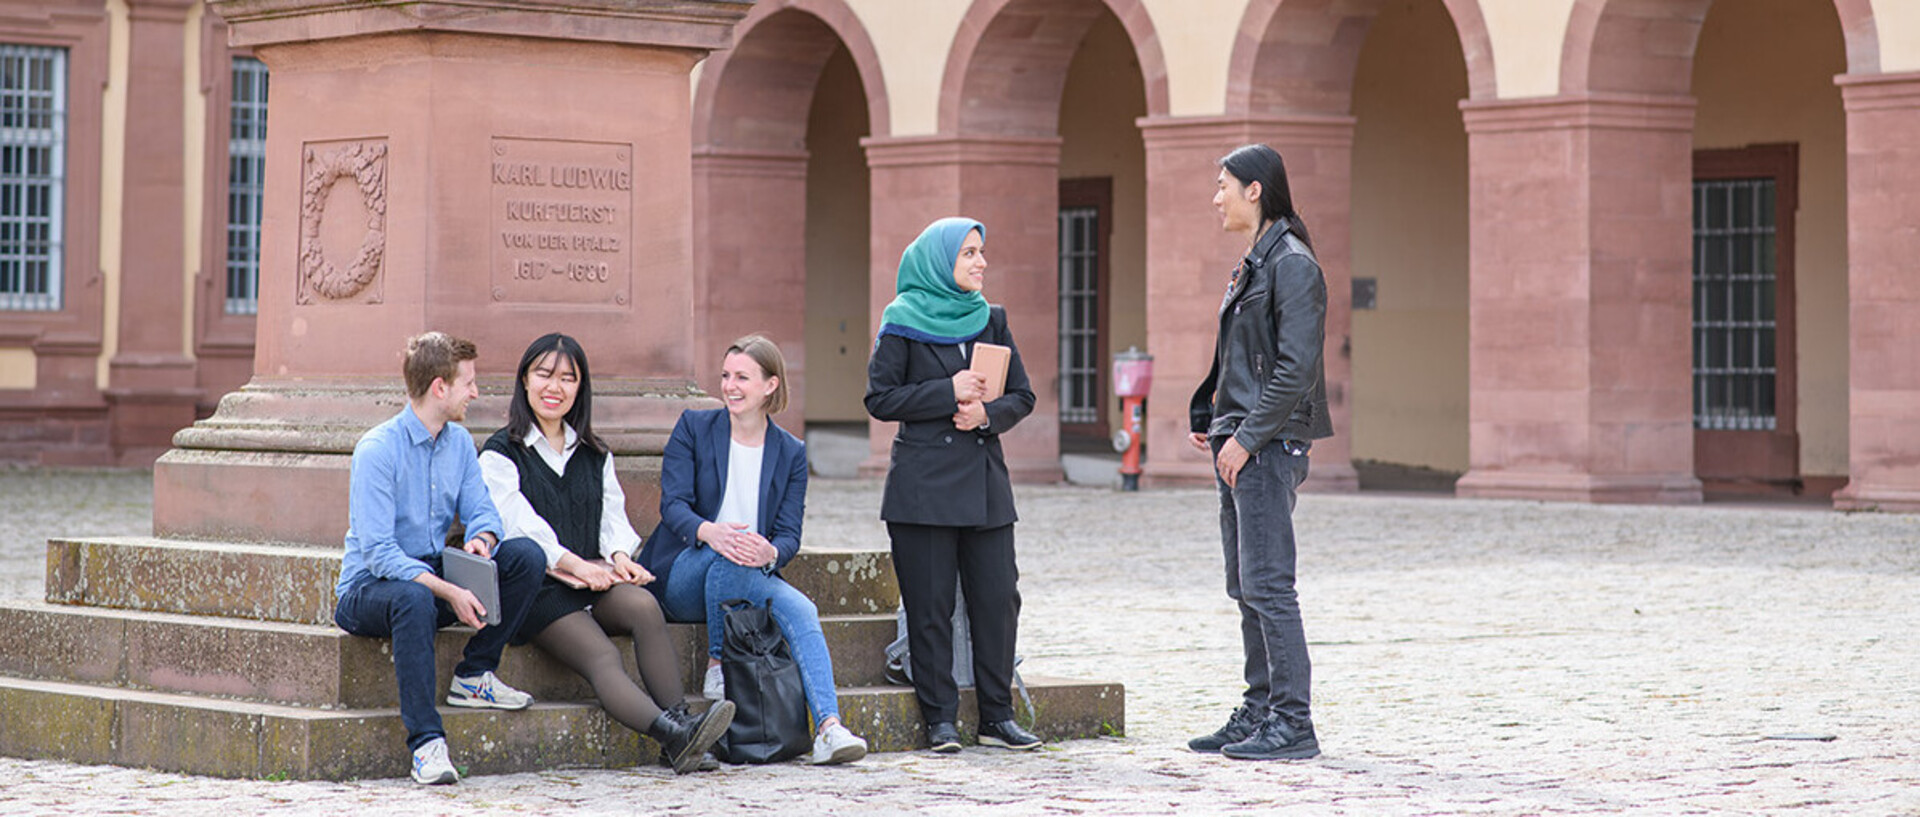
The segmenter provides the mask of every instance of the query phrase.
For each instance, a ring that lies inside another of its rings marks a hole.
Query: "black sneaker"
[[[1245,760],[1304,759],[1318,756],[1320,752],[1313,726],[1310,722],[1300,727],[1291,726],[1277,715],[1272,715],[1245,740],[1224,746],[1220,751],[1226,757]]]
[[[1014,720],[1010,719],[991,723],[983,723],[978,730],[978,743],[983,746],[996,746],[1021,751],[1034,749],[1042,746],[1042,739],[1023,728]]]
[[[1264,713],[1256,711],[1249,705],[1244,704],[1231,714],[1226,724],[1212,734],[1194,738],[1188,742],[1189,748],[1195,752],[1208,753],[1219,753],[1224,746],[1244,740],[1251,736],[1265,718]]]
[[[928,737],[931,750],[936,753],[947,754],[957,753],[961,751],[962,747],[957,729],[952,722],[939,722],[928,725]]]

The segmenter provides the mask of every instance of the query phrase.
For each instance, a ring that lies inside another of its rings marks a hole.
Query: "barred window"
[[[62,48],[0,44],[0,310],[56,311],[61,308],[66,95],[66,51]]]
[[[1093,207],[1068,207],[1059,210],[1059,286],[1060,422],[1064,424],[1099,423],[1102,402],[1098,389],[1098,263],[1099,210]]]
[[[246,57],[235,57],[232,62],[232,88],[230,108],[229,165],[225,313],[235,315],[252,315],[258,312],[258,281],[268,85],[268,70],[261,61]]]
[[[1776,190],[1773,178],[1694,182],[1694,427],[1705,430],[1773,430],[1776,423],[1775,303],[1776,299]]]

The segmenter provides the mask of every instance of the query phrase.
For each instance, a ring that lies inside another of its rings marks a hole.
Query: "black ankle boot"
[[[663,760],[678,774],[686,774],[698,768],[706,751],[725,733],[733,718],[734,704],[728,701],[718,701],[711,704],[706,711],[698,715],[691,714],[683,705],[662,713],[648,729],[648,735],[660,745]]]

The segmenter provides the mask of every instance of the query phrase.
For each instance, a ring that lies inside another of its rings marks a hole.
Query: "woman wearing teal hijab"
[[[1020,601],[1012,524],[1018,519],[999,437],[1031,412],[1035,401],[1003,308],[989,305],[982,292],[987,268],[983,224],[968,218],[946,218],[933,222],[901,255],[895,299],[886,307],[870,363],[866,407],[876,420],[899,422],[880,511],[890,534],[892,555],[906,613],[911,673],[933,751],[947,754],[962,750],[956,723],[959,697],[952,666],[956,577],[968,601],[981,745],[1025,750],[1042,744],[1013,718],[1011,684]],[[989,401],[986,378],[968,368],[981,342],[1011,349],[1002,395]]]

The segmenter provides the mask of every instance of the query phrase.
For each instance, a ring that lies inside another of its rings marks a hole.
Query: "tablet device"
[[[490,559],[474,555],[458,548],[448,548],[443,551],[442,575],[444,579],[473,593],[486,611],[483,621],[489,625],[498,625],[502,619],[500,607],[496,564]]]

